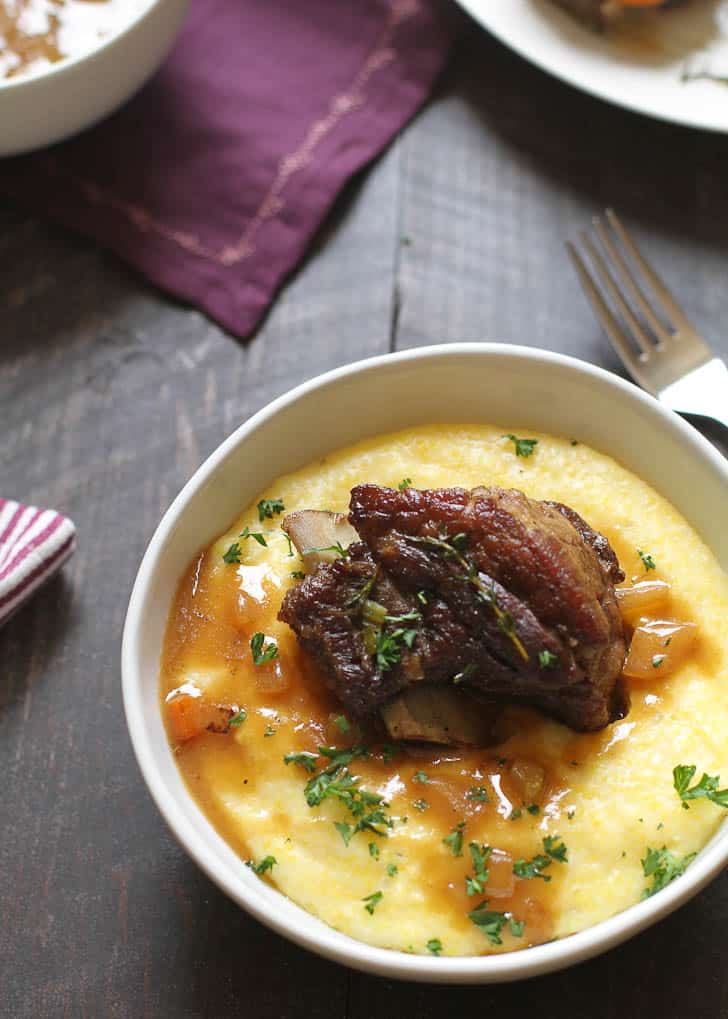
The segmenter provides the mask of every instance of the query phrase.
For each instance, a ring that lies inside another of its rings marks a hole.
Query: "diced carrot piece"
[[[235,706],[209,703],[204,697],[174,690],[166,702],[168,714],[174,738],[182,743],[207,731],[225,734],[229,731],[230,718],[238,711]]]

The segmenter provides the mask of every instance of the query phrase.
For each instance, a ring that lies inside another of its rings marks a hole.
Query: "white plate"
[[[516,52],[544,70],[590,94],[635,111],[693,127],[728,132],[728,83],[700,78],[705,72],[728,78],[728,0],[689,0],[686,7],[648,15],[630,29],[601,35],[593,33],[548,0],[458,0],[473,18]]]

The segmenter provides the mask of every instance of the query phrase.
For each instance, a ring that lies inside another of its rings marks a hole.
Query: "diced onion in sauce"
[[[624,669],[624,674],[632,679],[645,680],[660,679],[670,674],[686,661],[693,650],[697,639],[697,625],[691,622],[665,621],[643,621],[635,628]]]
[[[499,849],[493,849],[487,863],[488,872],[487,893],[489,899],[506,898],[513,895],[515,880],[513,872],[513,858],[511,854]]]
[[[544,789],[545,779],[545,769],[531,761],[521,758],[515,758],[510,765],[509,785],[516,793],[522,802],[527,805],[540,803]]]
[[[650,579],[637,582],[631,586],[615,589],[621,614],[626,623],[634,624],[642,617],[653,617],[658,614],[663,613],[669,608],[671,592],[670,584],[663,580],[657,579]]]
[[[255,683],[258,690],[263,693],[270,694],[279,694],[288,690],[290,682],[280,656],[255,667]]]

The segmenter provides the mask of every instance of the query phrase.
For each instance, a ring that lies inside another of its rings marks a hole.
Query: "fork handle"
[[[678,412],[713,418],[728,428],[728,368],[725,362],[719,358],[713,358],[659,392],[658,397],[661,402]]]

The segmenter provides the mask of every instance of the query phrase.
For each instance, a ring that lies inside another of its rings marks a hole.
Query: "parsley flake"
[[[422,771],[416,771],[412,777],[412,781],[424,784],[428,783],[429,779],[426,773]]]
[[[688,801],[697,799],[704,798],[721,807],[728,808],[728,789],[719,790],[720,775],[711,776],[704,772],[699,781],[690,789],[690,784],[696,772],[696,767],[692,765],[678,765],[673,770],[673,784],[681,800],[684,809],[689,809]]]
[[[517,457],[528,458],[534,453],[535,448],[538,443],[538,439],[520,438],[510,432],[501,436],[502,438],[506,438],[513,442],[515,446],[515,454]]]
[[[243,724],[247,717],[247,712],[245,708],[240,708],[230,719],[228,725],[233,728],[236,728]]]
[[[400,491],[404,491],[412,485],[412,479],[408,477],[404,477],[399,483],[397,487]]]
[[[290,572],[290,576],[293,578],[302,580],[305,579],[305,572],[298,570]]]
[[[334,718],[334,724],[340,732],[344,733],[348,733],[351,729],[351,725],[348,719],[344,715],[340,715]]]
[[[420,799],[413,802],[413,806],[417,811],[423,812],[428,809],[429,805],[427,801],[423,799]]]
[[[493,849],[487,845],[480,845],[475,842],[470,842],[468,848],[473,862],[474,872],[474,876],[466,876],[466,890],[468,897],[476,894],[483,895],[489,876],[489,872],[487,866],[487,862]]]
[[[522,937],[525,926],[525,921],[517,921],[512,918],[509,921],[509,928],[512,936],[517,937]]]
[[[645,573],[656,569],[656,563],[652,555],[643,551],[642,549],[638,548],[637,551],[638,555],[642,562],[645,568]]]
[[[393,863],[389,863],[386,868],[388,877],[393,877],[397,875],[398,871],[397,865]]]
[[[666,658],[666,655],[662,654],[657,654],[652,657],[651,663],[653,668],[658,668],[662,665]]]
[[[275,735],[277,731],[271,725],[267,725],[267,726],[264,732],[264,737],[271,737]]]
[[[223,556],[223,561],[229,565],[241,563],[241,550],[239,542],[233,542],[226,551]]]
[[[336,542],[330,546],[318,547],[308,547],[302,550],[302,555],[314,552],[327,552],[332,551],[337,553],[339,557],[346,558],[349,552],[342,546],[341,542]]]
[[[466,799],[479,802],[485,803],[489,802],[486,790],[484,786],[471,786],[466,795]]]
[[[259,863],[255,863],[255,861],[251,860],[246,861],[246,866],[253,870],[254,873],[259,876],[263,875],[266,871],[272,871],[273,865],[274,867],[277,863],[276,857],[269,855],[262,859]]]
[[[468,913],[468,917],[488,938],[491,944],[496,945],[502,945],[502,940],[500,934],[508,919],[505,913],[488,910],[486,901],[484,901],[474,910]]]
[[[542,649],[538,654],[538,661],[540,669],[550,669],[555,667],[558,662],[558,656],[546,649]]]
[[[316,769],[317,755],[310,752],[287,753],[283,759],[286,765],[293,763],[299,764],[309,773],[313,773]]]
[[[539,815],[540,811],[540,805],[533,803],[526,807],[527,812],[533,816]]]
[[[426,949],[432,954],[436,956],[440,955],[443,949],[442,943],[439,938],[434,938],[429,940],[426,944]]]
[[[383,897],[382,891],[377,891],[365,897],[361,900],[365,903],[365,910],[372,916],[375,910],[375,909]]]
[[[378,860],[380,856],[380,850],[377,844],[371,841],[368,845],[369,854],[373,859]]]
[[[253,532],[246,526],[239,536],[241,538],[246,539],[251,538],[263,547],[267,547],[267,542],[264,536],[261,532]]]
[[[648,847],[645,858],[641,860],[644,876],[652,879],[652,884],[645,889],[642,894],[643,900],[650,897],[663,889],[674,880],[682,875],[697,854],[692,853],[680,859],[664,846],[660,849],[653,849]]]
[[[250,645],[254,666],[260,666],[278,657],[278,648],[276,643],[272,641],[266,646],[265,643],[266,638],[262,632],[258,631],[251,637]]]
[[[449,847],[453,856],[457,857],[462,856],[463,832],[465,825],[465,821],[460,821],[448,836],[443,839],[443,843]]]
[[[529,879],[540,878],[546,882],[550,882],[551,877],[542,872],[551,865],[552,861],[548,855],[538,854],[529,861],[523,859],[519,859],[515,861],[512,868],[514,875],[522,879]]]
[[[257,507],[259,519],[262,523],[266,519],[271,519],[276,515],[281,514],[285,509],[284,502],[280,499],[276,499],[268,500],[264,499],[258,502]]]
[[[553,859],[564,864],[568,863],[567,848],[560,836],[555,835],[553,836],[545,836],[542,841],[545,853]]]

